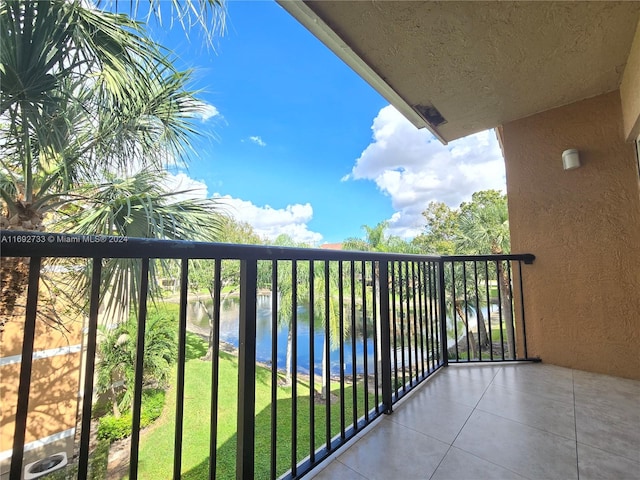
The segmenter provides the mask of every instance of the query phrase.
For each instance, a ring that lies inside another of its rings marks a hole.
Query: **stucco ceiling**
[[[614,90],[619,86],[640,14],[640,2],[577,2],[504,2],[340,1],[282,1],[281,5],[367,80],[416,125],[429,128],[443,141],[448,141],[513,120]]]

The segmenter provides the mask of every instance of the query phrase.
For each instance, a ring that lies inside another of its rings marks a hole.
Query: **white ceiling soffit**
[[[520,118],[618,89],[640,15],[640,1],[571,1],[496,2],[474,1],[449,2],[399,1],[322,1],[278,0],[281,5],[358,73],[418,127],[426,127],[444,142],[449,141]]]

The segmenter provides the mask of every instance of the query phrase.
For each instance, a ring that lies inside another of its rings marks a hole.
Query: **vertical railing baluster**
[[[511,338],[507,338],[510,343],[511,360],[517,360],[516,347],[516,329],[515,320],[513,288],[513,284],[511,264],[511,260],[505,260],[506,266],[508,282],[509,302],[508,306],[510,314],[510,329],[512,333]]]
[[[372,308],[373,320],[373,344],[374,366],[374,398],[376,415],[379,411],[380,400],[379,396],[380,380],[379,364],[380,360],[379,355],[379,348],[380,342],[379,335],[380,331],[378,313],[380,306],[380,299],[377,284],[377,277],[379,274],[379,265],[375,262],[371,262],[372,274],[372,296],[373,304]]]
[[[425,341],[426,315],[426,305],[423,301],[424,297],[423,287],[424,289],[422,278],[424,271],[424,263],[420,261],[417,265],[417,277],[416,275],[418,298],[418,309],[420,345],[421,376],[424,376],[425,372],[425,364],[424,360],[425,352]],[[428,328],[426,333],[428,336]]]
[[[312,259],[309,263],[309,378],[309,387],[310,391],[309,398],[309,415],[310,413],[309,426],[310,431],[309,440],[309,454],[311,463],[315,462],[315,347],[314,343],[315,297],[315,273],[314,262]]]
[[[257,260],[253,259],[241,260],[240,269],[240,301],[239,324],[238,373],[237,429],[236,470],[236,478],[241,479],[254,478],[255,430],[255,390],[256,368],[256,319],[257,283]]]
[[[22,466],[24,455],[24,448],[28,411],[31,377],[33,361],[33,353],[36,324],[37,309],[41,261],[41,257],[30,257],[29,266],[27,297],[22,351],[18,392],[18,397],[10,472],[10,480],[20,480],[22,476]]]
[[[217,437],[219,374],[220,319],[221,311],[221,281],[222,259],[216,259],[214,266],[213,293],[213,322],[210,342],[212,367],[211,370],[211,392],[210,415],[210,431],[209,454],[209,478],[212,480],[216,478],[217,468]]]
[[[489,280],[489,276],[488,261],[486,260],[484,261],[485,269],[485,284],[487,305],[488,319],[488,330],[489,346],[490,360],[492,361],[494,360],[493,347],[493,336],[491,322],[491,301]]]
[[[342,441],[346,438],[345,431],[346,426],[345,411],[345,393],[344,344],[344,269],[343,262],[339,260],[338,267],[338,280],[339,304],[340,308],[339,313],[339,343],[340,395],[340,433]]]
[[[298,274],[297,261],[293,260],[291,265],[292,271],[291,281],[292,281],[291,305],[292,313],[291,325],[290,325],[292,341],[291,351],[292,399],[292,409],[291,416],[292,420],[291,433],[291,471],[294,478],[297,474],[297,407],[297,371],[298,367],[297,365],[298,349],[297,351],[298,323],[297,305],[298,297]]]
[[[358,413],[357,382],[357,368],[356,345],[356,301],[355,278],[355,263],[352,259],[350,263],[350,281],[351,287],[350,291],[351,313],[351,335],[352,387],[352,409],[353,427],[354,431],[358,431]]]
[[[473,340],[471,337],[471,334],[469,326],[468,307],[468,287],[467,282],[466,261],[462,261],[463,273],[463,299],[465,331],[467,347],[467,362],[471,361],[471,351],[470,347]]]
[[[478,339],[478,351],[479,361],[483,361],[482,340],[480,324],[482,320],[482,330],[486,330],[485,329],[484,323],[481,318],[481,312],[479,302],[479,287],[478,282],[477,261],[474,261],[473,264],[474,282],[475,296],[476,318],[476,323]]]
[[[415,262],[411,261],[411,282],[412,284],[411,289],[412,295],[413,317],[413,323],[414,327],[413,331],[414,337],[414,350],[415,376],[416,384],[419,379],[419,372],[418,347],[418,320],[419,312],[417,308],[417,299],[419,292],[416,286],[417,281],[415,269]]]
[[[391,332],[390,321],[389,290],[389,263],[386,261],[381,261],[378,265],[380,277],[380,324],[381,360],[382,392],[384,411],[387,415],[392,412],[392,398],[391,357],[391,348],[392,348],[390,336]]]
[[[435,276],[435,264],[432,262],[428,262],[427,267],[427,275],[426,282],[428,283],[429,313],[429,318],[430,334],[427,340],[430,341],[430,351],[429,353],[431,360],[429,367],[430,370],[435,370],[437,364],[439,364],[440,353],[440,349],[436,349],[435,346],[438,334],[435,327],[437,324],[435,316],[436,312],[433,305],[434,300],[436,300],[434,274]]]
[[[130,480],[136,480],[138,476],[138,468],[141,408],[142,398],[144,367],[145,334],[147,314],[147,300],[149,276],[149,265],[150,259],[147,257],[142,259],[140,285],[136,351],[136,360],[135,375],[134,392],[132,414],[132,430],[130,450]]]
[[[457,363],[460,359],[458,343],[457,312],[456,286],[455,281],[456,281],[455,274],[455,261],[451,261],[451,276],[452,282],[451,286],[452,292],[451,299],[452,297],[452,315],[454,330],[455,362]]]
[[[404,310],[404,292],[403,285],[404,287],[403,266],[404,262],[398,262],[399,272],[399,277],[398,281],[399,287],[399,300],[400,332],[401,354],[402,382],[402,390],[404,394],[406,391],[406,374],[405,351],[405,343],[404,320],[405,315]]]
[[[367,288],[366,281],[366,266],[365,261],[361,261],[361,269],[362,305],[363,337],[363,358],[364,380],[364,385],[363,389],[364,395],[364,409],[365,421],[368,422],[369,416],[368,368],[368,346],[367,323],[367,312],[366,289]]]
[[[329,261],[324,261],[324,268],[325,294],[325,318],[324,333],[325,337],[323,354],[325,358],[324,366],[325,370],[325,384],[322,386],[325,390],[325,437],[327,451],[331,451],[331,391],[330,384],[331,380],[330,369],[331,362],[330,357],[330,325],[331,321],[330,282],[330,265]]]
[[[496,271],[496,279],[498,299],[499,321],[500,335],[501,355],[501,359],[505,361],[505,355],[504,332],[503,317],[502,298],[500,284],[501,286],[501,280],[500,275],[501,269],[499,266],[499,261],[495,261]]]
[[[412,318],[410,304],[411,306],[411,296],[409,266],[408,260],[405,264],[405,292],[406,316],[407,338],[407,350],[409,378],[409,391],[413,383],[413,374],[412,351],[412,335],[411,322]]]
[[[272,260],[271,265],[272,272],[271,279],[271,418],[270,439],[271,437],[270,454],[270,478],[277,478],[277,437],[277,412],[278,374],[278,291],[279,287],[278,282],[278,264],[277,260]]]
[[[438,261],[439,270],[438,285],[439,308],[440,332],[440,349],[442,353],[442,366],[448,366],[448,342],[446,326],[446,293],[445,280],[444,261],[441,257]],[[455,324],[455,317],[454,322]]]
[[[173,476],[174,480],[179,480],[181,475],[182,447],[184,404],[185,369],[186,357],[186,335],[187,313],[188,289],[188,259],[181,259],[180,299],[178,343],[177,377],[176,400],[176,417],[174,443],[174,469]]]
[[[397,345],[398,341],[397,330],[397,321],[396,298],[396,268],[397,262],[390,262],[391,266],[391,300],[392,320],[393,338],[392,343],[394,363],[394,379],[393,388],[396,400],[398,397],[398,364]]]
[[[91,286],[86,351],[86,359],[84,379],[84,386],[82,400],[82,411],[80,449],[78,464],[78,478],[82,480],[87,478],[88,473],[92,407],[95,367],[96,360],[97,342],[98,313],[100,304],[100,293],[102,262],[102,258],[94,258],[92,264]]]
[[[523,358],[528,359],[527,338],[526,332],[525,313],[524,296],[522,266],[522,261],[518,261],[519,287],[520,297],[521,317],[522,327],[524,355]]]

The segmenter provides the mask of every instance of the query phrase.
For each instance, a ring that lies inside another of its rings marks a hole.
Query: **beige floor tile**
[[[454,443],[454,446],[488,461],[502,466],[521,475],[536,479],[561,479],[565,480],[577,478],[577,466],[575,441],[536,429],[523,424],[494,415],[476,410],[471,417]]]
[[[515,388],[510,389],[497,385],[491,385],[478,405],[477,409],[528,425],[545,431],[569,438],[575,439],[575,422],[574,407],[572,403],[558,402],[529,392],[525,393]]]
[[[366,477],[364,477],[340,462],[336,460],[313,476],[307,477],[305,478],[320,480],[334,480],[338,479],[343,480],[366,480]]]
[[[526,480],[526,478],[521,476],[514,472],[465,452],[457,448],[452,447],[430,480],[463,480],[467,479],[508,480]]]
[[[627,458],[622,457],[582,444],[578,444],[578,463],[580,478],[582,480],[599,480],[604,479],[627,480],[640,480],[640,463],[633,462]]]
[[[471,407],[475,407],[482,397],[489,384],[481,380],[476,380],[467,375],[455,374],[450,374],[446,372],[442,374],[438,374],[432,379],[428,380],[422,389],[428,390],[422,394],[426,396],[432,396],[463,404]]]
[[[447,444],[398,424],[390,421],[383,421],[368,434],[338,458],[341,463],[371,480],[378,479],[386,480],[394,478],[403,479],[427,479],[431,476],[449,448]]]
[[[389,417],[390,421],[400,424],[450,444],[452,443],[473,411],[473,408],[441,397],[435,397],[428,395],[428,387],[417,392],[411,400],[399,408]]]
[[[325,479],[416,479],[420,478],[470,480],[511,478],[518,479],[577,479],[578,467],[581,480],[600,479],[640,480],[640,382],[584,372],[543,364],[475,365],[453,365],[440,371],[397,404],[392,415],[383,417],[375,427],[358,433],[359,439],[315,478]]]
[[[614,410],[612,415],[606,414],[597,409],[576,405],[576,418],[577,442],[595,447],[608,452],[625,457],[640,463],[640,422],[630,418],[624,419]]]
[[[526,393],[530,393],[549,400],[574,404],[573,380],[572,382],[571,370],[555,367],[532,364],[533,365],[524,365],[520,368],[503,369],[496,377],[493,383],[511,390],[517,390]]]

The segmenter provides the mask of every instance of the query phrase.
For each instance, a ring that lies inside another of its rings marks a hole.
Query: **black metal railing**
[[[185,423],[185,404],[186,347],[194,269],[209,271],[211,372],[202,382],[211,398],[208,415],[209,435],[205,469],[209,478],[301,477],[382,414],[392,412],[392,405],[440,368],[452,362],[490,362],[528,359],[524,313],[523,264],[533,263],[534,255],[428,256],[135,239],[113,244],[110,238],[2,231],[2,257],[28,257],[29,267],[20,371],[9,478],[17,480],[23,476],[35,334],[41,297],[38,291],[43,267],[53,260],[67,259],[66,274],[87,275],[85,322],[83,380],[75,460],[79,478],[86,478],[91,454],[90,435],[97,357],[99,321],[105,321],[101,312],[107,297],[114,294],[104,279],[107,259],[133,259],[137,264],[137,342],[129,470],[129,479],[139,478],[141,426],[145,337],[150,292],[155,280],[150,273],[157,262],[174,262],[180,282],[175,389],[175,427],[173,447],[165,454],[174,461],[164,477],[189,474],[183,463],[183,448],[192,430]],[[236,433],[234,439],[219,439],[221,363],[226,354],[221,350],[223,301],[235,282],[239,287],[239,320],[231,332],[237,347]],[[235,469],[230,468],[228,458],[222,459],[221,444],[234,443]],[[256,397],[258,381],[268,386],[268,400]],[[266,331],[267,353],[258,351],[258,338],[265,336],[257,330]],[[285,347],[280,340],[284,331],[290,339]]]

